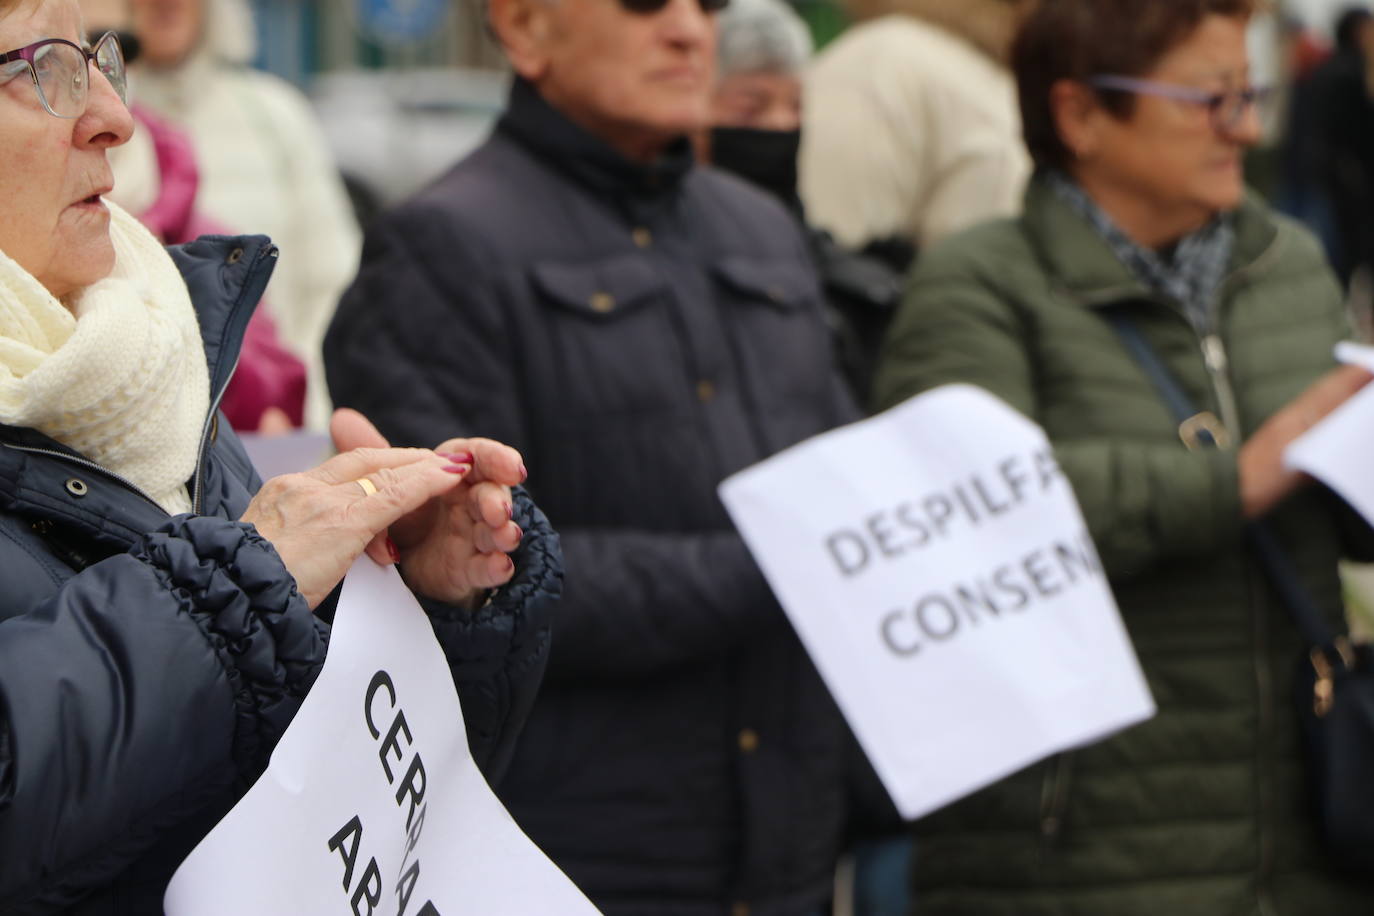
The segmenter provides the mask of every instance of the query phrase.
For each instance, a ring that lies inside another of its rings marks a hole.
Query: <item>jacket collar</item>
[[[631,161],[600,139],[573,122],[546,101],[528,81],[518,77],[512,83],[508,107],[497,128],[552,164],[556,168],[594,191],[620,199],[625,197],[656,198],[672,192],[679,186],[694,164],[692,149],[685,136],[676,141],[652,163],[644,164]]]
[[[211,380],[211,408],[202,436],[202,460],[217,405],[237,363],[246,327],[271,275],[279,252],[265,236],[208,236],[186,245],[167,249],[186,282],[197,315]],[[40,494],[51,488],[44,479],[54,472],[42,452],[84,460],[76,451],[33,429],[0,425],[0,505],[22,512],[29,500],[26,494]],[[77,520],[101,530],[117,531],[123,537],[128,531],[145,530],[148,518],[166,518],[164,511],[122,487],[111,490],[95,487],[83,502]],[[132,513],[132,524],[122,524],[111,509],[116,501],[123,506],[125,516]],[[39,515],[55,514],[57,510],[47,501],[32,507]],[[203,475],[203,464],[196,477]]]
[[[1056,194],[1046,182],[1034,178],[1027,188],[1021,222],[1032,245],[1058,287],[1076,301],[1088,306],[1102,306],[1128,299],[1156,300],[1160,298],[1121,261],[1089,222]],[[1265,205],[1252,194],[1248,194],[1234,213],[1235,242],[1227,268],[1227,282],[1262,270],[1271,262],[1278,239],[1278,232]]]

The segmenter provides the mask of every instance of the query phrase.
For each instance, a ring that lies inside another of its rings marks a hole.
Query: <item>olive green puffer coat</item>
[[[1236,243],[1212,333],[1201,339],[1177,304],[1152,292],[1134,277],[1086,222],[1042,184],[1032,183],[1023,217],[981,226],[925,253],[888,341],[875,387],[880,408],[940,384],[965,381],[988,389],[1045,427],[1081,503],[1160,711],[1153,720],[1094,746],[1031,768],[917,823],[916,908],[922,916],[1346,916],[1374,913],[1374,887],[1348,884],[1326,870],[1305,805],[1294,685],[1303,645],[1243,545],[1235,451],[1189,451],[1152,384],[1100,314],[1108,306],[1125,309],[1199,405],[1216,413],[1243,438],[1334,364],[1332,346],[1347,333],[1338,288],[1311,236],[1251,199],[1236,212]],[[1369,529],[1327,491],[1311,485],[1279,506],[1271,518],[1312,591],[1336,624],[1342,616],[1336,564],[1342,553],[1367,557],[1374,545]]]

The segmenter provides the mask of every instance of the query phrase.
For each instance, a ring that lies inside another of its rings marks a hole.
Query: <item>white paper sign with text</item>
[[[1368,520],[1374,524],[1374,472],[1370,458],[1374,453],[1374,383],[1364,387],[1289,445],[1284,454],[1285,466],[1303,471],[1320,480],[1337,493]],[[1337,346],[1336,355],[1342,362],[1359,366],[1374,373],[1374,347],[1343,343]]]
[[[389,916],[548,916],[598,913],[567,877],[525,836],[493,794],[470,756],[459,701],[448,666],[424,613],[392,567],[381,568],[364,556],[353,566],[343,587],[324,669],[273,754],[267,772],[182,864],[167,890],[164,903],[168,916],[242,916],[246,914],[373,914]]]
[[[1095,740],[1154,715],[1154,705],[1074,497],[1040,428],[982,389],[957,384],[923,394],[874,418],[810,439],[724,481],[720,490],[725,504],[901,814],[917,818],[1054,752]]]

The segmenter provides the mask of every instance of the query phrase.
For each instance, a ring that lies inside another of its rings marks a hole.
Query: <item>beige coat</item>
[[[1031,166],[1021,138],[1014,83],[1001,60],[1012,28],[1012,6],[1003,0],[904,0],[905,13],[886,16],[852,28],[819,54],[807,75],[800,180],[809,220],[851,247],[890,237],[907,238],[922,247],[985,219],[1016,213]]]

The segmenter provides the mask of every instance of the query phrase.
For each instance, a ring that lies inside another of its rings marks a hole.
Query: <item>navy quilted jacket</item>
[[[0,913],[160,914],[162,891],[178,863],[252,783],[322,667],[329,626],[309,610],[271,545],[238,519],[260,482],[237,439],[213,412],[206,420],[199,466],[190,486],[197,513],[171,517],[132,487],[34,430],[0,426]],[[556,535],[523,493],[517,500],[517,520],[526,532],[514,581],[477,615],[428,608],[461,694],[474,757],[490,777],[503,768],[542,677],[549,641],[549,613],[560,589],[561,561]],[[248,320],[278,253],[264,238],[204,238],[173,253],[196,302],[216,398],[228,382]]]

